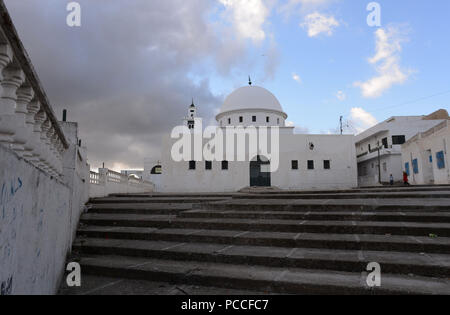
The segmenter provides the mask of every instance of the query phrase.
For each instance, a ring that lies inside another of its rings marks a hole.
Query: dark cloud
[[[117,162],[133,167],[142,167],[144,157],[159,155],[161,136],[181,121],[193,95],[200,107],[200,113],[208,122],[214,115],[214,110],[222,103],[222,96],[212,95],[206,73],[202,73],[203,81],[194,83],[189,75],[201,63],[211,63],[217,73],[226,74],[248,60],[246,44],[236,39],[230,30],[210,21],[211,14],[217,9],[213,1],[197,0],[170,0],[160,1],[138,0],[78,0],[82,8],[82,25],[79,29],[66,26],[66,6],[69,1],[59,0],[5,0],[6,4],[21,37],[55,110],[59,115],[64,107],[69,110],[69,120],[79,122],[81,135],[89,150],[89,158],[93,167],[98,167],[103,161],[110,165]]]

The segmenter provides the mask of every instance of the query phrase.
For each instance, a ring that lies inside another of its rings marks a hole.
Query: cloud
[[[402,42],[406,41],[406,39],[398,28],[391,26],[385,29],[380,27],[375,33],[376,45],[376,52],[374,56],[367,61],[375,68],[377,75],[370,79],[364,82],[355,82],[354,86],[359,87],[363,96],[366,98],[376,98],[382,96],[382,94],[396,84],[403,84],[408,78],[412,71],[405,71],[400,66],[400,54],[402,50]]]
[[[292,75],[292,79],[297,82],[297,83],[302,84],[302,80],[298,74],[294,73]]]
[[[340,25],[338,21],[332,16],[328,16],[324,14],[318,12],[314,12],[306,16],[304,22],[299,25],[306,29],[309,37],[315,37],[323,33],[326,35],[331,36],[333,33],[335,28]]]
[[[5,0],[6,4],[43,85],[58,116],[64,108],[68,109],[68,119],[79,123],[80,138],[87,145],[89,161],[94,168],[105,162],[107,166],[120,165],[129,168],[141,168],[145,157],[160,156],[161,140],[176,125],[180,124],[194,96],[200,114],[207,121],[213,119],[215,110],[221,105],[224,96],[212,94],[208,78],[214,72],[226,74],[236,69],[249,68],[248,58],[251,47],[236,39],[235,29],[230,27],[222,20],[212,22],[209,18],[222,5],[218,1],[184,0],[151,1],[145,0],[112,0],[106,1],[78,0],[82,9],[82,27],[70,29],[65,22],[67,2],[58,0],[29,0],[25,1]],[[259,1],[244,1],[254,4],[255,14],[267,18],[264,8],[258,6]],[[245,25],[257,29],[263,25],[262,19],[256,16],[255,21]],[[248,37],[261,38],[261,32],[248,30]],[[251,12],[246,11],[245,16],[252,18]],[[192,81],[192,72],[198,79]]]
[[[338,91],[336,95],[337,99],[341,101],[342,101],[346,100],[347,96],[346,95],[343,91]]]
[[[366,111],[362,108],[358,107],[355,107],[351,109],[350,114],[350,120],[349,122],[351,126],[356,132],[356,133],[360,133],[372,127],[378,123],[377,119],[372,115]]]
[[[252,40],[256,42],[262,41],[266,38],[266,34],[263,28],[264,24],[270,13],[270,11],[262,0],[219,0],[226,8],[228,16],[239,35],[243,38]]]

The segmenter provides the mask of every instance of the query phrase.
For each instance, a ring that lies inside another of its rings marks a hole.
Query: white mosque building
[[[174,158],[175,147],[181,138],[173,138],[174,134],[166,136],[163,142],[163,148],[160,158],[147,159],[145,165],[144,178],[156,183],[156,190],[160,192],[235,192],[247,187],[273,187],[288,190],[343,189],[357,187],[357,168],[354,135],[328,135],[294,134],[294,127],[286,126],[287,115],[276,97],[265,88],[250,85],[236,90],[227,97],[216,117],[217,125],[213,127],[215,135],[224,134],[223,143],[214,142],[217,148],[211,149],[211,138],[194,138],[202,135],[202,119],[198,117],[195,105],[191,105],[188,110],[188,115],[183,121],[185,132],[190,132],[188,138],[192,140],[191,149],[196,146],[194,139],[200,139],[200,147],[206,148],[215,154],[215,158],[207,158],[190,155],[182,160]],[[250,132],[243,138],[245,142],[239,142],[232,132],[254,130],[258,137],[253,139]],[[236,158],[237,152],[245,143],[245,159]],[[232,147],[226,145],[229,139],[235,141]],[[262,151],[260,143],[266,143],[268,147]],[[260,145],[255,149],[252,143],[257,143]],[[263,136],[267,133],[267,139]]]

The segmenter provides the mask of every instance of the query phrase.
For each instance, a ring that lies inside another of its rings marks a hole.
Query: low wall
[[[89,196],[92,198],[104,197],[113,194],[124,193],[122,194],[133,193],[150,193],[154,191],[155,187],[153,183],[144,180],[132,178],[122,174],[106,169],[99,169],[99,173],[94,172],[90,172],[90,177]]]
[[[69,210],[72,199],[69,186],[45,173],[17,156],[14,152],[0,144],[0,182],[1,188],[0,207],[0,286],[2,295],[15,294],[52,294],[56,292],[61,276],[65,267],[66,254],[70,251],[72,235],[67,231],[75,227],[71,224],[73,213]]]

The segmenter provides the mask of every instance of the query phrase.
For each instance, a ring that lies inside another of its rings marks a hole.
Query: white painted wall
[[[357,186],[356,156],[353,136],[327,135],[298,135],[292,134],[292,128],[286,128],[280,135],[280,168],[271,175],[272,185],[282,189],[323,189],[352,188]],[[163,171],[161,186],[156,189],[165,192],[235,192],[250,185],[250,159],[247,154],[247,162],[229,162],[229,170],[225,171],[221,169],[221,161],[215,161],[211,171],[205,170],[205,161],[197,162],[196,170],[188,170],[189,162],[174,162],[170,154],[172,145],[176,140],[167,137],[163,143],[162,167]],[[291,170],[291,160],[299,160],[299,170]],[[307,170],[307,160],[315,160],[315,170]],[[323,160],[331,160],[331,170],[323,170]],[[309,142],[314,144],[314,150],[310,150]]]
[[[450,124],[448,120],[438,126],[416,136],[402,146],[402,168],[408,162],[410,166],[410,174],[409,179],[411,184],[423,185],[424,184],[450,184],[450,159],[448,155],[448,146],[450,143]],[[444,151],[445,164],[445,168],[441,169],[438,169],[437,164],[436,152]],[[419,171],[416,175],[413,171],[412,162],[414,159],[418,160]],[[432,162],[429,159],[431,152]]]
[[[14,153],[0,145],[0,183],[1,187],[0,204],[0,285],[3,289],[2,294],[50,294],[55,293],[64,268],[66,256],[70,249],[72,237],[71,228],[72,215],[70,207],[71,192],[68,186],[58,181],[21,159]]]
[[[86,160],[86,153],[84,149],[77,146],[77,125],[73,123],[60,123],[70,147],[64,152],[63,161],[63,175],[61,179],[56,179],[26,161],[4,146],[0,144],[0,267],[0,289],[3,288],[3,294],[54,294],[58,289],[65,266],[66,257],[71,248],[80,216],[88,199],[88,178],[89,166]]]

